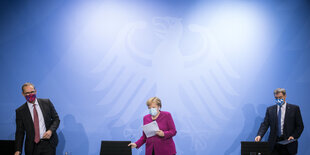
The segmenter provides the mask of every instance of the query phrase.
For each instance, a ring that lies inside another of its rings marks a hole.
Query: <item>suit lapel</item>
[[[287,119],[288,118],[288,114],[291,108],[290,105],[291,104],[285,103],[287,104],[286,107],[285,113],[284,124],[283,130],[285,131]]]
[[[275,123],[274,122],[276,129],[277,127],[277,118],[278,120],[277,115],[277,105],[274,105],[272,110],[273,120]]]
[[[37,100],[39,105],[43,116],[44,118],[45,126],[46,124],[46,117],[47,119],[46,113],[46,109],[45,104],[42,103],[42,100],[38,99]]]
[[[27,102],[24,104],[25,108],[24,107],[25,111],[24,109],[25,112],[24,112],[26,120],[28,123],[26,124],[29,124],[31,129],[31,131],[35,132],[34,131],[34,126],[33,121],[30,110],[28,106]]]

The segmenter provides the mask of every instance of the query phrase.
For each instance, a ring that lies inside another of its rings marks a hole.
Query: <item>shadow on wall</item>
[[[62,155],[66,153],[70,154],[79,155],[87,155],[89,151],[89,142],[84,128],[82,124],[77,122],[74,116],[70,114],[69,114],[64,117],[64,128],[60,130],[59,135],[59,143],[57,149],[57,155]]]
[[[243,117],[245,118],[244,122],[244,126],[242,130],[237,137],[233,142],[231,146],[225,151],[225,155],[228,155],[234,152],[238,149],[239,151],[239,155],[241,152],[241,146],[240,142],[243,141],[254,141],[254,139],[256,136],[259,128],[264,118],[265,113],[267,106],[268,105],[261,104],[259,105],[255,108],[253,104],[246,104],[242,107]],[[269,129],[263,138],[262,141],[266,141],[268,136],[269,136]]]
[[[58,144],[56,150],[56,154],[59,155],[63,155],[66,153],[64,152],[65,144],[66,144],[64,135],[62,131],[61,130],[58,134],[59,143]]]
[[[11,129],[9,130],[10,132],[8,135],[7,139],[10,140],[15,140],[16,123],[16,116],[15,109],[13,113],[13,111],[10,111],[10,115],[9,113],[10,116],[8,120],[6,121],[8,122],[3,122],[1,123],[1,127]],[[14,102],[14,103],[11,104],[15,106],[13,107],[17,107],[22,106],[18,104]]]
[[[303,155],[310,154],[310,149],[309,145],[310,141],[310,131],[307,127],[306,125],[303,132],[301,135],[301,136],[298,141],[299,142],[298,145],[299,143],[298,150],[298,154]],[[305,121],[304,124],[305,126]]]

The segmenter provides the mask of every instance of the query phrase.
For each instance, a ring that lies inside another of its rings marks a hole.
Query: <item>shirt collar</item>
[[[287,103],[286,100],[281,106],[281,108],[284,107],[286,107]],[[277,107],[280,107],[278,104]]]

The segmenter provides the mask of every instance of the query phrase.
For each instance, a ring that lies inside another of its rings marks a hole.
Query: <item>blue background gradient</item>
[[[299,140],[299,155],[310,154],[309,144],[310,142],[309,115],[310,62],[310,2],[299,0],[276,1],[272,0],[214,1],[190,0],[192,1],[162,0],[144,1],[140,0],[88,1],[60,0],[48,1],[19,1],[5,0],[0,2],[0,56],[1,84],[0,91],[2,100],[0,106],[0,139],[14,139],[15,127],[15,109],[26,102],[21,93],[22,83],[31,82],[35,84],[40,98],[50,98],[59,114],[61,121],[58,131],[60,140],[56,154],[63,154],[70,152],[75,155],[99,155],[101,140],[125,140],[136,141],[142,134],[142,119],[148,112],[145,102],[149,97],[158,96],[162,101],[162,110],[171,112],[178,132],[174,139],[177,151],[181,155],[229,154],[240,155],[240,141],[253,141],[263,118],[267,107],[274,104],[273,90],[279,87],[287,89],[288,102],[300,106],[305,128]],[[144,146],[140,149],[132,151],[134,155],[144,155]],[[268,134],[262,139],[267,140]]]

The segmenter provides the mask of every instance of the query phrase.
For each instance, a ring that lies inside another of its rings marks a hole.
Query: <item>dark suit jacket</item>
[[[287,103],[286,108],[284,123],[283,134],[285,139],[287,139],[291,136],[292,136],[296,139],[298,139],[303,131],[304,127],[300,111],[299,106]],[[277,105],[274,105],[267,108],[265,117],[263,122],[262,122],[257,135],[263,137],[266,132],[269,126],[270,128],[270,134],[268,140],[270,144],[271,150],[272,151],[273,150],[276,143],[277,137],[277,130],[278,126],[277,117]],[[287,148],[291,155],[292,154],[296,154],[297,152],[298,147],[298,143],[297,141],[287,145]]]
[[[26,134],[25,147],[25,154],[27,155],[31,155],[33,152],[35,132],[34,129],[34,124],[31,115],[27,102],[21,106],[17,109],[16,110],[16,123],[15,144],[15,150],[18,151],[22,152],[22,150],[24,138],[25,132]],[[49,99],[40,99],[38,98],[37,100],[40,107],[43,115],[46,128],[46,130],[50,130],[52,131],[52,135],[49,141],[53,147],[57,148],[56,147],[58,143],[58,137],[56,131],[58,127],[60,122],[59,117],[53,105]]]

